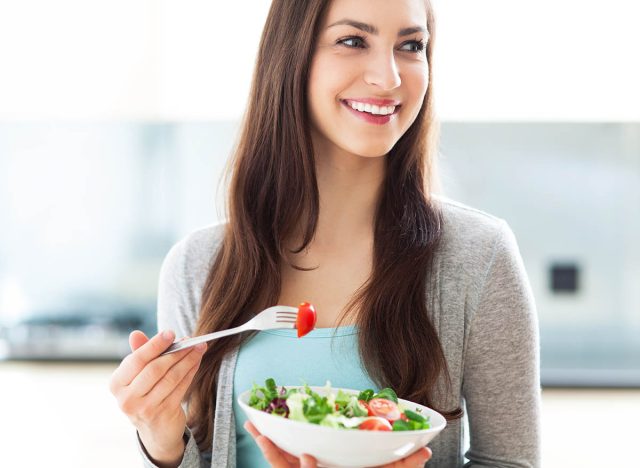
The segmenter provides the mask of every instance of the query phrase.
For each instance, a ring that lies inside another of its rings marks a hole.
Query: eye
[[[341,39],[337,41],[337,44],[341,44],[344,45],[349,48],[364,48],[364,37],[355,35],[356,36],[351,36]]]
[[[404,43],[402,46],[402,50],[403,50],[415,53],[419,53],[425,50],[426,46],[425,42],[421,40],[412,40],[414,41],[409,41]],[[412,48],[408,49],[404,49],[405,46],[409,46]]]
[[[354,35],[345,38],[339,39],[335,44],[340,44],[345,46],[348,48],[365,48],[365,38],[362,36]],[[420,53],[424,51],[426,47],[426,41],[417,39],[416,40],[408,41],[401,46],[400,50],[406,51],[414,53]],[[408,46],[410,48],[404,48]]]

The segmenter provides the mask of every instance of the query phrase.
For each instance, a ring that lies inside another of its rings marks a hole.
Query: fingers
[[[303,468],[317,468],[317,462],[315,458],[309,455],[305,454],[304,453],[300,459],[300,467]]]
[[[255,437],[254,439],[261,450],[265,458],[273,468],[289,468],[291,465],[281,452],[269,439],[262,435]]]
[[[134,351],[124,359],[109,381],[111,391],[118,401],[120,408],[134,423],[138,428],[140,423],[149,426],[152,421],[168,417],[166,415],[184,414],[180,405],[199,367],[202,358],[207,348],[206,344],[196,346],[163,356],[157,356],[173,342],[174,334],[170,333],[165,335],[159,334],[149,340],[142,332],[135,331],[130,336],[130,345]],[[172,420],[177,419],[171,415]]]
[[[250,421],[246,421],[244,425],[244,427],[254,438],[260,435],[259,431],[256,429],[254,425]]]
[[[385,465],[385,467],[402,468],[412,468],[423,467],[427,461],[431,458],[432,452],[428,447],[424,447],[407,457],[399,461],[389,465]]]
[[[281,449],[274,444],[267,438],[261,435],[257,429],[250,421],[246,421],[244,427],[252,436],[258,445],[266,459],[271,463],[274,468],[297,466],[299,465],[302,468],[317,468],[317,463],[314,457],[306,454],[299,458]]]
[[[131,350],[134,351],[141,347],[145,343],[150,340],[142,331],[138,330],[134,330],[129,336],[129,342]],[[179,341],[186,339],[188,337],[182,337]]]
[[[134,351],[141,347],[145,343],[150,340],[142,331],[138,330],[134,330],[129,336],[129,342],[131,350]]]
[[[178,391],[178,387],[185,387],[185,392],[190,382],[185,385],[184,382],[185,377],[193,370],[194,375],[198,368],[206,348],[206,344],[201,344],[188,349],[186,355],[168,369],[160,379],[157,379],[152,388],[145,394],[149,401],[160,403],[172,394]],[[150,375],[154,372],[151,369],[153,362],[143,371],[144,372],[133,381],[132,387],[136,384],[138,377],[145,379],[143,374],[148,370]],[[145,382],[141,380],[143,386]],[[180,400],[184,394],[180,396]]]
[[[196,359],[201,359],[203,352],[203,348],[194,346],[171,354],[161,356],[148,363],[132,381],[128,386],[133,395],[140,397],[147,395],[160,382],[169,379],[169,383],[172,388],[176,386],[185,374],[195,362]]]
[[[175,334],[171,331],[166,331],[156,335],[126,357],[124,359],[114,375],[113,379],[117,385],[124,386],[129,385],[148,363],[157,357],[172,344]],[[138,334],[133,340],[138,340]]]
[[[181,403],[195,376],[199,367],[200,361],[190,369],[179,384],[159,405],[161,409],[166,408],[173,408],[178,407]]]

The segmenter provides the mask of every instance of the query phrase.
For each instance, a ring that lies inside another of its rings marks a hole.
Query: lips
[[[370,104],[380,106],[395,106],[397,107],[401,105],[401,101],[389,99],[371,98],[345,98],[341,101],[360,102],[366,104]]]
[[[343,106],[347,107],[349,110],[353,110],[357,112],[356,110],[351,107],[350,102],[363,102],[361,101],[342,100],[341,98],[340,102]],[[394,115],[398,113],[400,108],[402,107],[400,103],[395,106],[394,112],[390,114],[386,114],[389,115]],[[387,104],[386,106],[395,105],[393,104]],[[390,102],[399,102],[397,101],[387,101]],[[371,103],[373,105],[377,105],[372,103]]]
[[[363,120],[369,123],[379,125],[383,125],[391,121],[391,119],[395,117],[399,110],[400,106],[396,106],[392,114],[382,115],[377,115],[366,112],[362,112],[354,109],[349,105],[347,101],[341,100],[341,104],[353,115],[359,119]]]

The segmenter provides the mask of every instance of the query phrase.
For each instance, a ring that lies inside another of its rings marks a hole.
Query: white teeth
[[[395,110],[395,106],[380,106],[368,104],[352,101],[346,101],[348,105],[352,108],[361,112],[366,112],[370,113],[374,115],[386,115],[393,114]]]

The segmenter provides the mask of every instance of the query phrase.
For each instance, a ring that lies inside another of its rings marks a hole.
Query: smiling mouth
[[[389,116],[397,114],[402,106],[401,104],[396,105],[393,112],[388,114],[375,114],[369,111],[357,109],[350,105],[350,103],[346,100],[340,99],[340,102],[346,107],[350,110],[352,110],[356,112],[359,112],[366,115],[377,117],[382,117]]]
[[[360,109],[355,109],[347,102],[343,100],[340,100],[341,103],[349,113],[357,119],[372,125],[381,126],[385,125],[392,121],[394,121],[398,118],[396,115],[399,111],[401,105],[396,106],[391,113],[375,114],[371,112],[372,107],[368,107],[368,111],[364,110],[365,109],[359,105]],[[392,109],[387,108],[382,111],[384,112],[388,112]]]

